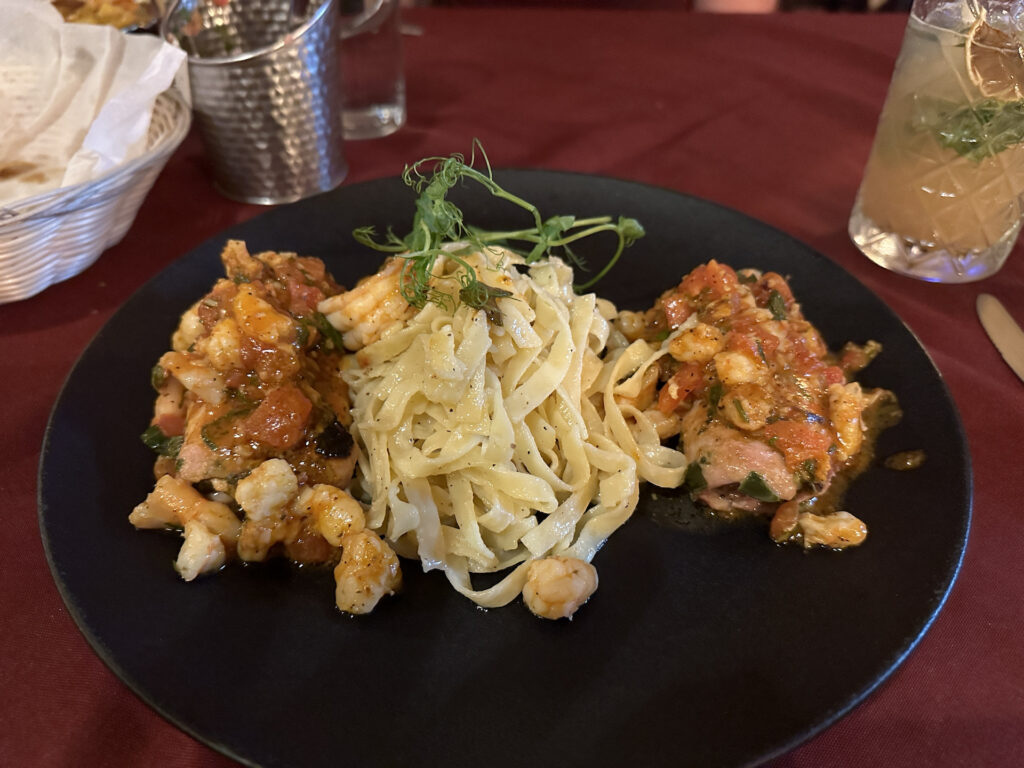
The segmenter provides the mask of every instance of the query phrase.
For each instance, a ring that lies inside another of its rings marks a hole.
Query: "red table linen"
[[[894,308],[923,342],[944,375],[961,412],[971,446],[975,476],[974,520],[963,569],[944,609],[917,648],[886,682],[851,714],[772,765],[781,768],[816,766],[1024,766],[1024,668],[1020,662],[1024,588],[1024,473],[1015,446],[1024,429],[1024,389],[988,342],[973,312],[979,292],[994,293],[1024,322],[1024,256],[1019,245],[999,275],[972,286],[936,286],[900,277],[874,266],[851,245],[846,226],[906,20],[902,15],[781,14],[751,17],[625,10],[423,8],[405,14],[423,33],[405,37],[409,123],[387,139],[349,143],[350,182],[398,174],[405,163],[428,155],[469,152],[473,138],[481,138],[495,167],[531,167],[599,173],[672,188],[724,204],[793,234],[852,272]],[[228,201],[211,189],[198,139],[192,135],[170,161],[125,239],[83,274],[27,300],[0,307],[0,488],[4,502],[0,546],[0,766],[147,766],[211,768],[235,764],[164,721],[115,678],[88,646],[62,604],[43,555],[36,517],[36,471],[46,420],[66,374],[90,338],[133,291],[176,258],[223,229],[265,210]]]

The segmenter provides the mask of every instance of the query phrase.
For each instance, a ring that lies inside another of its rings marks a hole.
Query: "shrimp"
[[[704,363],[710,360],[723,349],[725,345],[724,334],[715,326],[704,323],[697,323],[694,327],[683,331],[669,343],[669,352],[676,361],[687,363]]]
[[[865,399],[860,385],[855,381],[845,385],[833,384],[828,388],[829,411],[830,419],[838,441],[837,459],[844,461],[857,454],[862,446],[865,427],[862,416],[865,406]]]
[[[264,561],[268,555],[270,548],[276,543],[297,538],[301,527],[301,519],[290,515],[290,504],[299,495],[297,478],[288,463],[282,459],[270,459],[261,464],[237,484],[235,498],[247,515],[239,534],[238,553],[241,559],[247,561]]]
[[[217,570],[226,562],[229,549],[235,547],[242,524],[226,504],[206,499],[185,481],[168,474],[159,478],[153,491],[130,513],[129,520],[136,528],[162,528],[172,526],[182,526],[184,534],[184,541],[175,563],[176,571],[188,582],[200,575]]]
[[[216,405],[223,403],[226,397],[226,384],[222,375],[213,368],[193,359],[187,353],[171,351],[166,353],[160,358],[158,365],[175,378],[188,390],[204,401]]]
[[[354,614],[363,614],[371,612],[383,596],[394,594],[401,584],[402,577],[398,557],[388,544],[372,531],[360,530],[342,536],[342,558],[334,570],[336,582],[336,605],[343,611]]]
[[[809,548],[817,545],[837,549],[860,545],[867,538],[867,526],[858,518],[848,512],[841,511],[826,515],[818,515],[807,512],[799,513],[799,527],[802,531],[804,548]]]
[[[403,260],[393,257],[375,274],[362,280],[350,291],[330,297],[319,303],[318,310],[325,315],[330,323],[341,332],[345,348],[356,351],[378,339],[390,328],[406,320],[414,311],[402,295],[400,287]]]
[[[537,616],[549,619],[570,618],[590,597],[598,587],[597,570],[590,564],[576,558],[563,556],[550,556],[532,561],[527,570],[527,580],[522,593],[525,604]]]
[[[365,515],[359,503],[347,492],[331,485],[318,484],[311,488],[304,488],[295,505],[305,514],[312,517],[317,532],[333,546],[340,547],[345,536],[351,533],[357,533],[365,528]]]

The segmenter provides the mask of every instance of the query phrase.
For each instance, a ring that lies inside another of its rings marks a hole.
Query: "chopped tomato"
[[[714,260],[710,260],[707,264],[698,266],[682,279],[678,291],[689,297],[696,297],[703,294],[709,299],[713,300],[722,298],[733,291],[739,283],[735,270]]]
[[[758,305],[763,307],[768,306],[768,299],[773,291],[779,292],[787,307],[794,302],[794,297],[787,281],[780,274],[773,272],[767,272],[762,275],[760,281],[754,286],[753,290]]]
[[[822,373],[823,382],[826,387],[830,386],[833,384],[840,384],[845,383],[845,376],[842,369],[837,366],[828,366]]]
[[[314,311],[319,303],[325,296],[322,290],[315,286],[289,280],[288,287],[291,313],[295,315],[305,315]]]
[[[669,328],[674,329],[683,323],[692,314],[694,310],[687,298],[679,293],[674,293],[665,298],[662,304],[666,317]]]
[[[734,330],[728,333],[726,337],[726,349],[733,351],[744,353],[755,359],[760,359],[760,353],[757,343],[757,339],[752,336],[738,332]]]
[[[151,423],[159,428],[165,436],[179,436],[184,434],[185,423],[184,414],[175,412],[176,413],[163,413],[154,417]]]
[[[665,414],[671,413],[692,394],[701,390],[704,386],[704,381],[702,373],[702,366],[694,363],[688,363],[679,368],[660,390],[658,401],[658,410]]]
[[[277,449],[284,450],[294,447],[302,438],[312,410],[312,402],[295,386],[282,386],[269,392],[256,408],[242,423],[242,428],[245,434],[260,442]]]
[[[763,434],[769,441],[785,458],[787,469],[796,470],[805,460],[814,459],[821,463],[828,461],[828,451],[834,439],[823,424],[798,421],[778,421],[763,427]]]

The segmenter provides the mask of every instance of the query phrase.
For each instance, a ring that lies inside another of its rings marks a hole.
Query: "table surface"
[[[423,34],[405,37],[409,124],[391,138],[348,143],[349,183],[400,173],[406,161],[470,149],[473,138],[482,139],[495,166],[581,171],[646,182],[707,198],[763,220],[801,239],[855,275],[893,307],[919,337],[943,374],[961,412],[972,452],[975,476],[974,520],[962,571],[941,614],[910,657],[868,699],[829,729],[772,763],[776,766],[1024,766],[1024,666],[1020,665],[1024,530],[1018,517],[1024,482],[1015,441],[1024,431],[1024,389],[986,339],[973,311],[979,292],[996,294],[1024,321],[1024,254],[1017,248],[1000,274],[976,285],[938,286],[899,277],[874,266],[853,247],[845,230],[905,23],[905,16],[799,13],[752,17],[606,10],[417,8],[405,15]],[[84,273],[27,300],[0,307],[0,428],[0,489],[6,499],[0,545],[0,682],[0,764],[14,766],[228,766],[233,762],[185,735],[141,702],[95,656],[67,614],[47,568],[37,526],[36,472],[46,419],[64,379],[87,342],[134,290],[176,258],[225,228],[265,210],[225,200],[211,188],[198,139],[193,134],[171,159],[124,239]]]

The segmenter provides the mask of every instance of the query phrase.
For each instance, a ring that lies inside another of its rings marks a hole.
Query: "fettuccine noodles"
[[[630,405],[618,405],[616,394],[628,398],[643,370],[661,356],[641,341],[629,346],[610,323],[615,307],[592,294],[574,295],[572,270],[557,258],[531,265],[525,275],[516,268],[523,261],[512,252],[491,248],[485,253],[458,253],[475,268],[480,280],[513,294],[496,300],[496,313],[461,305],[455,311],[429,304],[412,318],[356,353],[359,366],[345,372],[353,403],[353,435],[362,447],[356,482],[369,506],[366,524],[386,536],[400,555],[419,558],[424,570],[442,569],[455,589],[485,608],[506,605],[523,591],[530,561],[555,554],[589,562],[608,537],[635,511],[641,478],[664,486],[679,485],[686,463],[679,452],[661,446],[650,420]],[[469,574],[509,571],[488,588],[474,588]],[[457,266],[449,259],[436,268],[434,281],[446,281]]]

